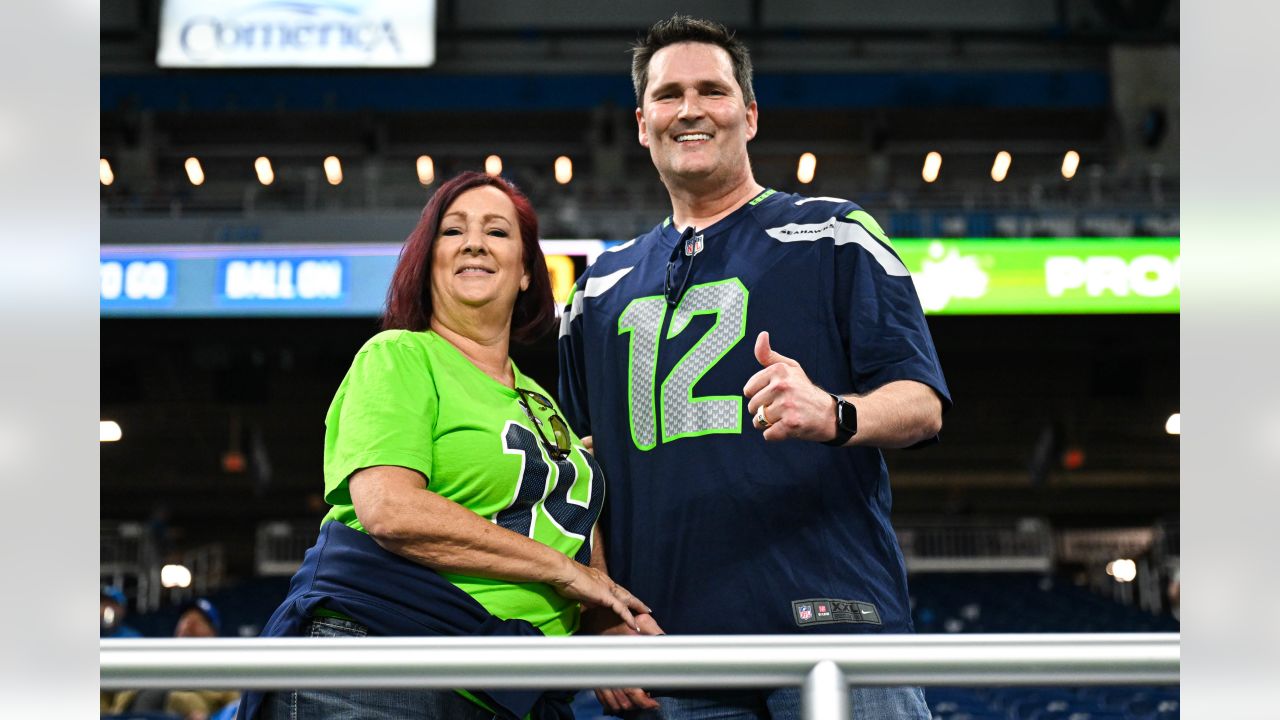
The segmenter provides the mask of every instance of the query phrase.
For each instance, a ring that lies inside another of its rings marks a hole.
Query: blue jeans
[[[350,689],[338,691],[305,690],[268,693],[264,698],[259,715],[265,720],[397,720],[412,718],[422,720],[493,720],[495,715],[452,691],[407,689]],[[314,618],[305,633],[309,637],[363,637],[368,631],[357,623],[335,618]]]
[[[661,709],[626,716],[638,720],[797,720],[801,719],[800,688],[789,687],[771,690],[727,690],[686,693],[654,694],[654,698],[661,704]],[[852,720],[930,720],[931,715],[920,687],[850,687],[850,706]]]

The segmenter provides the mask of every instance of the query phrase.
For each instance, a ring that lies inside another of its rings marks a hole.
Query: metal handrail
[[[102,688],[247,688],[251,689],[411,687],[422,688],[490,687],[499,688],[600,687],[630,686],[680,688],[798,686],[821,661],[832,660],[852,685],[1002,685],[1175,684],[1179,681],[1180,639],[1179,634],[1031,634],[591,637],[549,638],[298,638],[101,640],[100,675]]]

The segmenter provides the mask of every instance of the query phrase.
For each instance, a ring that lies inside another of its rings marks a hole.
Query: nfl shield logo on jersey
[[[813,614],[811,606],[807,605],[801,605],[797,607],[798,612],[798,616],[801,621],[806,621],[811,619]]]
[[[704,240],[703,235],[699,234],[689,238],[685,243],[684,251],[687,256],[693,256],[701,252],[704,247]]]

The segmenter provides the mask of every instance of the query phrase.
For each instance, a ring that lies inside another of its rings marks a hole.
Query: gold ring
[[[755,424],[761,428],[766,429],[772,425],[767,419],[765,411],[765,406],[761,404],[756,413],[754,419]]]

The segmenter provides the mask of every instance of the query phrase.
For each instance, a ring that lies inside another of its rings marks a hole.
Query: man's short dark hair
[[[745,105],[750,105],[755,99],[752,83],[752,67],[748,47],[721,23],[678,14],[669,18],[655,23],[633,47],[632,77],[637,106],[643,106],[643,97],[647,87],[649,64],[654,54],[659,50],[670,45],[687,42],[711,44],[722,48],[729,54],[735,78],[741,89]]]

